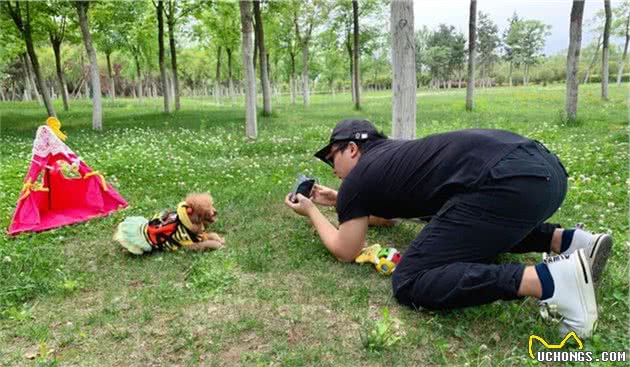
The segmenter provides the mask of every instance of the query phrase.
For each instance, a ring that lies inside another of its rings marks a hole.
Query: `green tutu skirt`
[[[137,255],[141,255],[147,252],[151,252],[152,248],[150,244],[146,239],[143,232],[143,225],[147,224],[148,220],[145,218],[136,216],[126,218],[123,222],[119,224],[115,233],[113,239],[119,243],[130,252]]]

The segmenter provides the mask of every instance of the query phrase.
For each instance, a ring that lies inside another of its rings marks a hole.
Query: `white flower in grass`
[[[3,258],[3,262],[8,263],[10,263],[12,260],[10,256],[6,256]]]
[[[577,210],[581,209],[582,206],[580,204],[576,204],[575,206],[574,204],[574,209]]]
[[[608,202],[608,208],[612,208],[615,207],[615,203],[613,202]]]

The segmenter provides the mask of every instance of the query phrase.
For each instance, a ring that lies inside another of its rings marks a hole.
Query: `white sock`
[[[576,251],[579,249],[588,247],[591,241],[593,236],[592,234],[581,229],[575,229],[573,235],[571,242],[568,248],[561,253],[571,253]]]

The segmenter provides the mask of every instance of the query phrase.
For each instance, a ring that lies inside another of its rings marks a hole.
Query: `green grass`
[[[311,156],[325,142],[337,119],[360,115],[390,133],[391,94],[366,92],[362,111],[355,111],[348,95],[315,95],[309,108],[290,105],[287,97],[275,98],[273,116],[258,118],[259,137],[255,142],[244,138],[244,114],[242,106],[215,105],[213,99],[183,99],[183,111],[169,115],[161,114],[162,100],[137,101],[125,99],[104,103],[104,131],[92,132],[90,105],[84,101],[71,101],[71,112],[58,112],[71,148],[109,180],[130,203],[128,210],[84,223],[35,234],[0,237],[0,365],[132,365],[248,365],[401,366],[434,365],[505,366],[536,365],[528,358],[528,336],[534,332],[550,342],[560,342],[556,328],[541,321],[534,300],[504,302],[449,312],[417,312],[401,306],[392,298],[390,280],[366,266],[339,263],[325,250],[308,221],[291,213],[282,202],[297,173],[306,173],[335,188],[340,184],[327,167]],[[600,321],[594,337],[584,343],[586,351],[628,350],[628,180],[628,87],[610,86],[610,102],[599,101],[599,85],[580,87],[579,122],[568,126],[563,122],[564,86],[477,90],[475,113],[464,112],[464,91],[420,92],[418,100],[418,136],[469,127],[505,128],[542,141],[559,155],[571,173],[569,195],[553,219],[570,226],[580,221],[593,231],[608,231],[614,235],[615,247],[599,291]],[[220,214],[214,229],[226,237],[228,246],[221,251],[201,253],[159,253],[137,258],[123,253],[110,239],[116,225],[127,215],[148,215],[177,203],[187,192],[211,190]],[[2,169],[0,176],[0,227],[8,227],[29,161],[34,132],[45,118],[44,109],[35,103],[1,103],[0,110]],[[405,249],[422,225],[403,224],[393,228],[370,229],[368,240]],[[502,258],[534,263],[541,257],[534,255]],[[335,212],[326,208],[325,214],[335,222]]]

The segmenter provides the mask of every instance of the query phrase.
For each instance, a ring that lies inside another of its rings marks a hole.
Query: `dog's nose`
[[[218,213],[218,212],[216,209],[213,214],[215,217]]]

